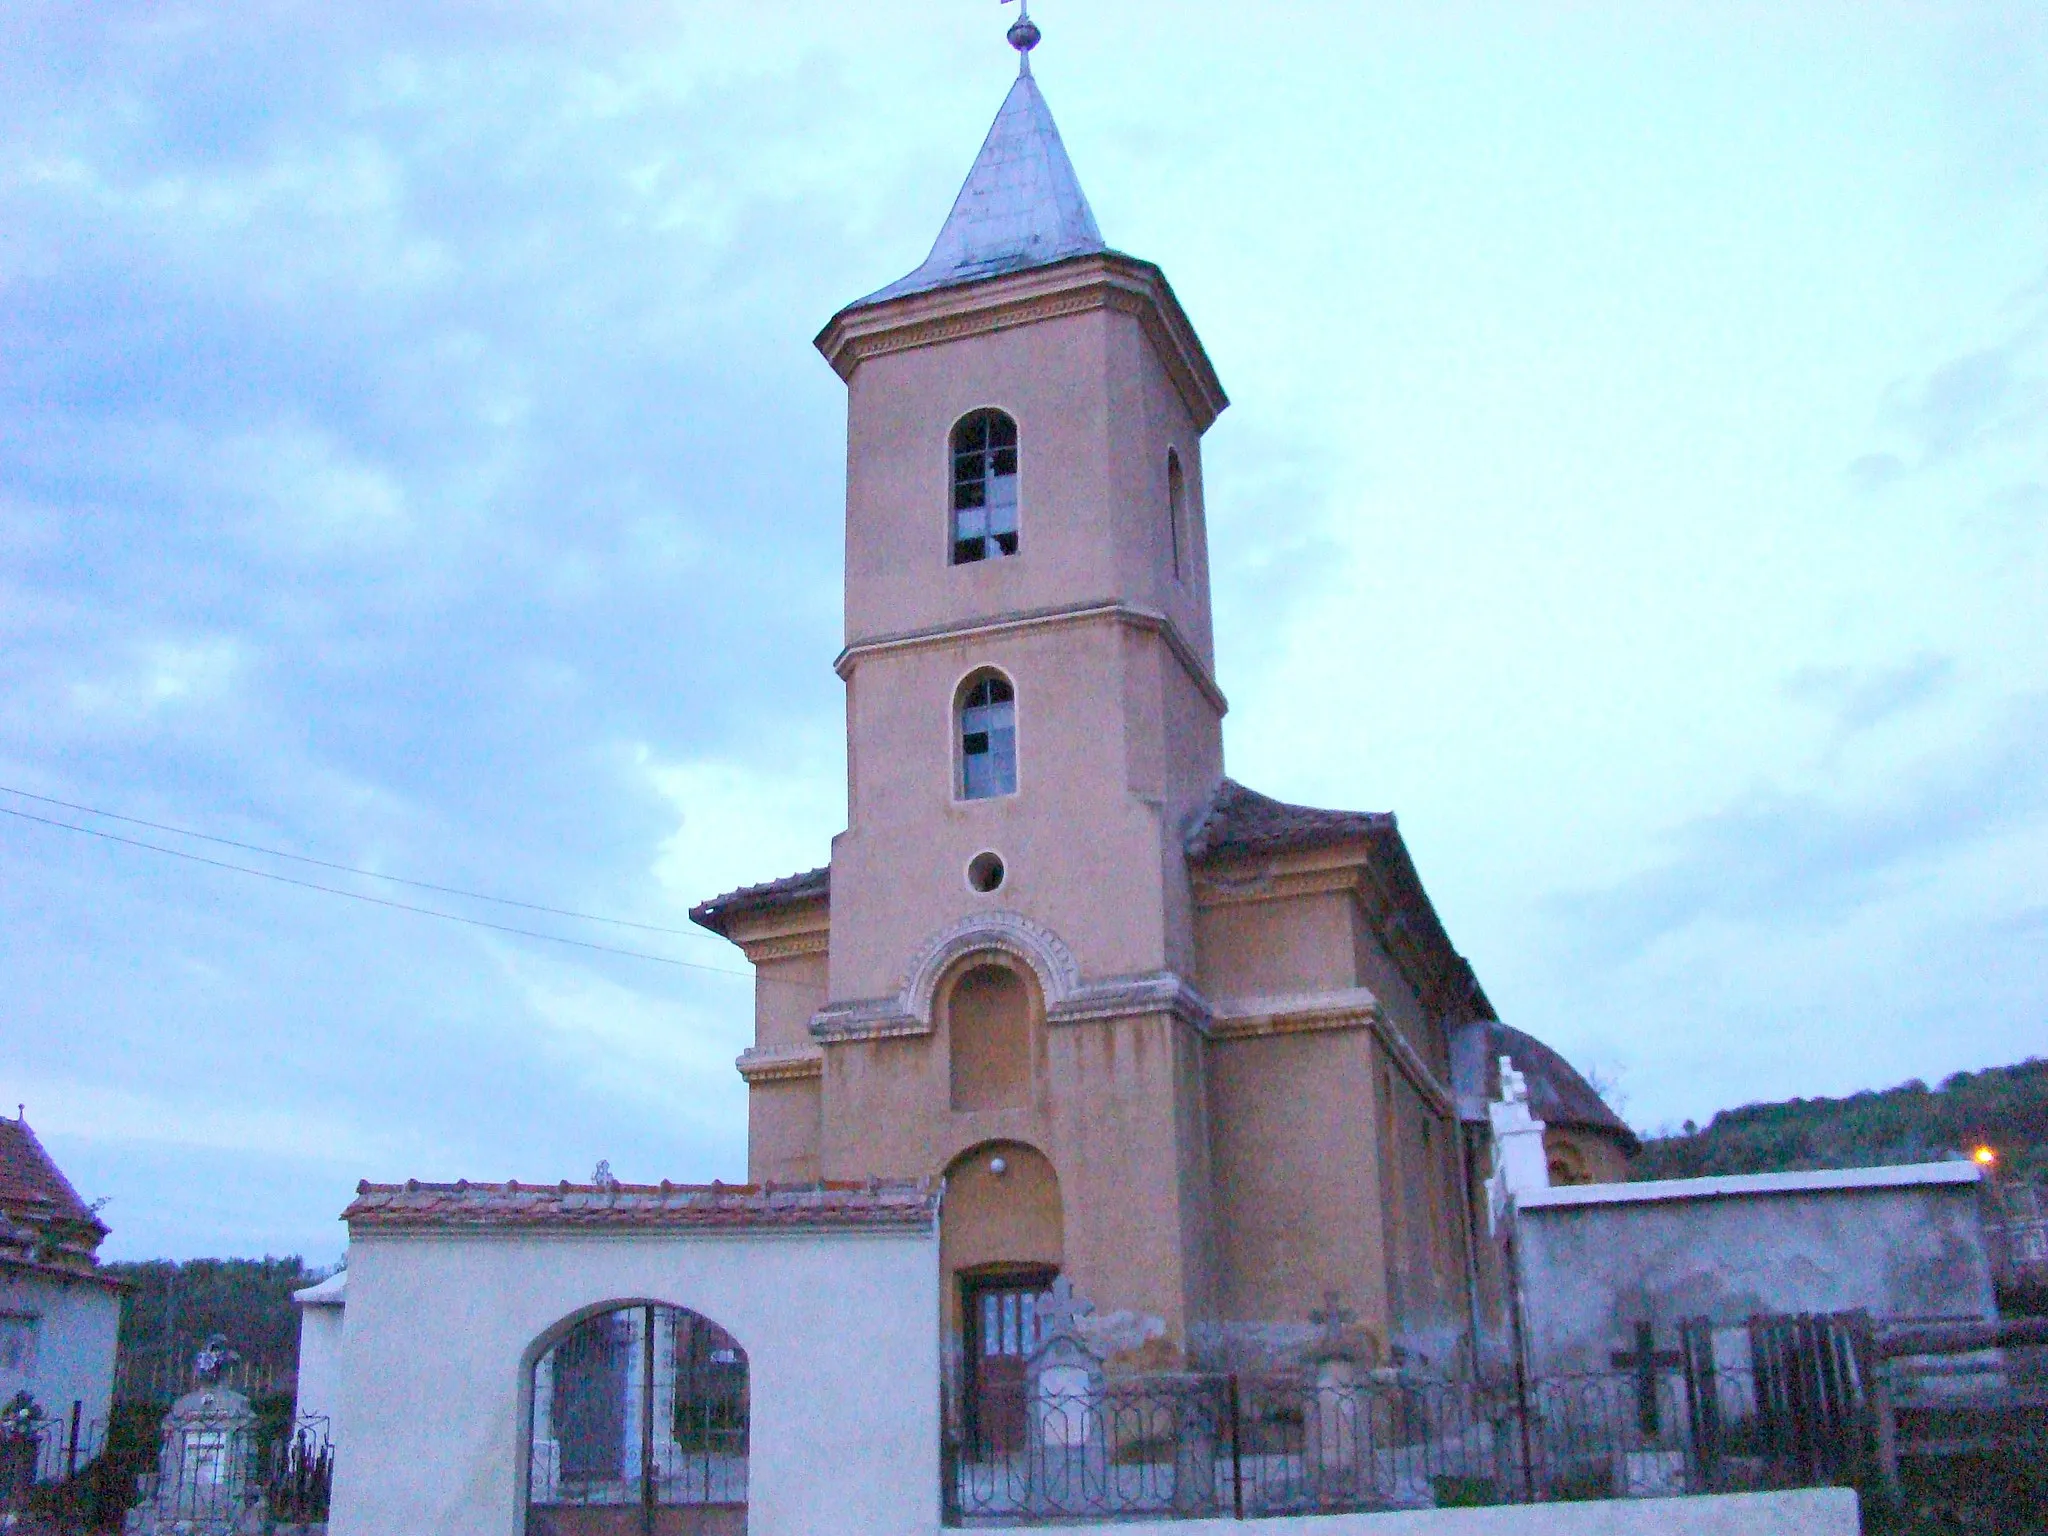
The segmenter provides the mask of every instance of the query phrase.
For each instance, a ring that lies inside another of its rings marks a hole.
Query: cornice
[[[1390,1057],[1422,1098],[1444,1119],[1456,1118],[1456,1100],[1404,1035],[1389,1019],[1382,1016],[1372,1021],[1374,1034]]]
[[[873,1040],[930,1035],[934,1028],[933,1021],[904,1011],[897,997],[850,1000],[827,1004],[812,1015],[808,1027],[811,1037],[822,1046],[860,1040]]]
[[[1047,1009],[1048,1026],[1068,1026],[1150,1014],[1169,1014],[1205,1036],[1211,1029],[1212,1010],[1207,1000],[1191,985],[1173,971],[1163,970],[1139,975],[1109,978],[1082,987],[1057,1007]]]
[[[1342,863],[1294,869],[1274,869],[1270,861],[1263,867],[1240,874],[1196,873],[1192,879],[1195,905],[1202,909],[1294,899],[1323,894],[1359,891],[1365,855]]]
[[[1384,1009],[1377,996],[1365,987],[1311,993],[1238,999],[1215,1004],[1211,1035],[1217,1040],[1238,1040],[1313,1032],[1370,1028],[1384,1019]]]
[[[1212,1031],[1210,1006],[1195,989],[1171,971],[1162,971],[1143,975],[1111,978],[1078,986],[1045,1010],[1048,1028],[1059,1028],[1147,1015],[1168,1014],[1206,1037]],[[825,1045],[931,1034],[935,1028],[934,1017],[907,1011],[899,996],[830,1005],[813,1016],[810,1027],[813,1038]]]
[[[1137,317],[1202,433],[1228,405],[1228,399],[1198,337],[1158,266],[1110,251],[1076,257],[1042,267],[841,310],[820,333],[814,343],[841,378],[850,381],[861,362],[869,358],[1102,309]]]
[[[746,959],[752,963],[759,964],[804,956],[823,955],[829,952],[830,929],[828,925],[814,929],[773,936],[757,940],[741,940],[740,944]]]
[[[1369,988],[1357,987],[1320,992],[1236,999],[1215,1003],[1208,1033],[1214,1041],[1232,1042],[1327,1031],[1369,1030],[1419,1094],[1439,1115],[1450,1118],[1456,1114],[1454,1097],[1388,1015],[1378,997]]]
[[[1228,712],[1228,702],[1201,659],[1168,615],[1115,599],[1089,599],[1074,603],[1018,611],[971,623],[933,626],[874,637],[848,644],[833,661],[834,671],[844,680],[850,680],[856,663],[868,656],[981,639],[996,635],[1071,624],[1107,620],[1159,635],[1172,654],[1219,716]]]
[[[1369,847],[1361,844],[1354,850],[1335,850],[1253,857],[1232,867],[1191,870],[1194,902],[1199,911],[1346,892],[1356,899],[1375,939],[1425,1008],[1448,1015],[1453,981],[1432,964],[1432,952],[1391,890]]]
[[[734,1063],[738,1072],[749,1085],[816,1078],[823,1074],[823,1053],[816,1044],[800,1044],[795,1046],[751,1047],[741,1053]]]

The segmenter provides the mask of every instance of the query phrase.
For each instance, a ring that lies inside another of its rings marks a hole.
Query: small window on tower
[[[1172,573],[1176,581],[1182,579],[1182,550],[1184,511],[1184,479],[1180,461],[1176,451],[1170,448],[1167,458],[1168,517]]]
[[[1015,793],[1017,780],[1016,737],[1014,696],[1010,683],[998,674],[984,672],[969,680],[963,690],[958,712],[960,752],[960,794],[967,799],[987,798]]]
[[[961,564],[1018,553],[1017,506],[1018,439],[1015,421],[1000,410],[984,409],[969,414],[956,424],[952,433],[952,563]]]

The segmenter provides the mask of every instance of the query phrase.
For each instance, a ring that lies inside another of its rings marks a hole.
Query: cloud
[[[2048,486],[2038,481],[2028,481],[2008,486],[1993,494],[1989,504],[1994,513],[2026,520],[2039,520],[2048,517]]]
[[[1862,669],[1843,666],[1801,668],[1786,680],[1785,693],[1792,699],[1828,710],[1835,716],[1838,733],[1845,736],[1868,730],[1945,692],[1953,682],[1955,667],[1951,657],[1927,654],[1892,668]]]
[[[329,431],[279,422],[266,430],[234,434],[217,444],[211,479],[219,494],[243,504],[247,527],[254,538],[315,560],[358,548],[378,549],[404,539],[411,530],[405,487],[392,472],[353,453]]]
[[[691,905],[741,885],[767,881],[822,865],[830,859],[830,840],[845,823],[843,782],[830,770],[838,765],[837,743],[791,733],[786,761],[759,765],[731,761],[661,762],[644,749],[637,755],[644,776],[674,811],[676,828],[660,842],[653,875],[679,902]]]
[[[997,19],[879,0],[858,29],[792,28],[772,8],[223,4],[20,0],[0,27],[0,750],[7,783],[387,871],[678,929],[692,901],[821,862],[844,819],[840,619],[845,400],[808,340],[829,313],[920,259],[1013,69]],[[1786,714],[1772,687],[1807,655],[1850,662],[1788,685],[1857,754],[1892,748],[1997,672],[1995,647],[1905,600],[1863,603],[1870,551],[1816,539],[1827,510],[1773,505],[1770,537],[1745,536],[1744,512],[1776,491],[1715,476],[1715,453],[1797,469],[1788,419],[1878,395],[1850,345],[1794,357],[1795,337],[1741,333],[1772,282],[1737,213],[1786,168],[1827,232],[1870,224],[1858,195],[1902,141],[1837,133],[1855,100],[1811,96],[1826,145],[1795,126],[1672,175],[1669,143],[1705,141],[1685,106],[1640,141],[1575,115],[1595,91],[1525,114],[1526,186],[1585,184],[1589,142],[1712,221],[1726,309],[1643,278],[1697,261],[1697,226],[1662,248],[1652,205],[1627,269],[1588,268],[1570,199],[1531,198],[1554,223],[1466,195],[1500,143],[1470,100],[1517,100],[1557,74],[1515,42],[1475,53],[1457,21],[1419,53],[1389,53],[1386,93],[1272,91],[1191,27],[1189,67],[1241,95],[1259,129],[1219,155],[1157,113],[1120,141],[1134,77],[1100,42],[1123,23],[1074,10],[1055,101],[1100,214],[1167,261],[1243,400],[1210,440],[1208,499],[1233,753],[1410,809],[1422,798],[1516,933],[1546,933],[1515,855],[1547,871],[1585,855],[1646,871],[1641,889],[1593,888],[1628,924],[1813,905],[1795,859],[1836,859],[1843,901],[1970,842],[1964,811],[1942,832],[1936,790],[1981,791],[1960,752],[1864,795],[1764,787],[1731,802],[1705,758],[1734,683],[1699,694],[1654,674],[1658,631],[1700,625],[1719,559],[1789,627],[1744,626],[1768,652],[1735,735]],[[119,1253],[323,1244],[356,1177],[561,1177],[604,1157],[653,1177],[736,1177],[744,1166],[745,1098],[730,1061],[752,1023],[746,980],[544,947],[34,829],[0,826],[0,968],[15,1075],[47,1086],[43,1126],[115,1211]],[[2035,297],[1889,394],[1864,480],[1976,474],[2031,517]],[[1671,841],[1643,851],[1625,797],[1544,763],[1627,756],[1653,735]],[[1618,422],[1608,380],[1657,379],[1653,415],[1709,433],[1678,448],[1629,429],[1568,441],[1557,421]],[[1323,196],[1314,150],[1334,141],[1399,144],[1356,199]],[[1884,615],[1867,655],[1796,626],[1845,598]],[[1857,254],[1872,304],[1913,300],[1888,274],[1927,268],[1911,247]],[[634,934],[627,945],[744,971],[729,944],[687,932]],[[1840,268],[1796,221],[1766,220],[1772,261]],[[1971,280],[1998,269],[1967,217],[1940,235]],[[1633,101],[1644,55],[1599,60]],[[1810,961],[1821,982],[1869,968],[1847,951]],[[1679,1010],[1672,1031],[1704,1030],[1712,1000]],[[1754,414],[1725,435],[1715,409],[1739,397]],[[1469,253],[1519,252],[1491,277]],[[1574,1008],[1598,971],[1553,992]],[[1767,548],[1800,576],[1774,589]]]
[[[633,1101],[673,1123],[689,1123],[698,1133],[715,1137],[729,1130],[734,1116],[744,1116],[744,1091],[731,1065],[752,1034],[743,1005],[752,991],[744,980],[724,982],[723,1006],[714,1011],[673,998],[656,998],[616,980],[546,956],[500,948],[500,961],[546,1034],[540,1048],[593,1102]]]
[[[1846,474],[1852,488],[1865,495],[1880,492],[1902,481],[1998,448],[2028,445],[2048,418],[2048,376],[2035,367],[2048,323],[2048,277],[2015,295],[2007,307],[2010,324],[2004,341],[1950,358],[1917,379],[1898,382],[1887,391],[1878,416],[1881,429],[1909,444],[1905,451],[1875,450],[1851,461]]]
[[[242,647],[231,637],[203,637],[190,639],[158,639],[135,644],[129,657],[114,671],[77,679],[68,686],[72,708],[90,727],[128,729],[155,724],[167,716],[208,710],[231,699],[245,667]]]
[[[1862,493],[1874,493],[1909,476],[1911,471],[1904,460],[1894,453],[1881,452],[1864,455],[1851,462],[1848,471],[1848,477],[1853,488]]]
[[[348,1115],[297,1104],[288,1107],[244,1102],[220,1093],[174,1094],[76,1079],[32,1076],[18,1080],[18,1094],[35,1108],[37,1120],[62,1124],[67,1135],[107,1142],[142,1144],[162,1155],[175,1152],[233,1153],[256,1157],[337,1160],[370,1166],[413,1157],[432,1161],[430,1124],[422,1123],[403,1128],[371,1129]]]
[[[1937,755],[1881,792],[1857,803],[1819,791],[1792,792],[1759,785],[1723,808],[1680,825],[1666,840],[1672,852],[1663,862],[1603,889],[1558,895],[1547,904],[1577,952],[1625,960],[1693,926],[1711,922],[1778,928],[1833,924],[1883,892],[1888,884],[2040,814],[2048,797],[2038,764],[2048,759],[2048,694],[2018,699],[1994,729],[1957,750]],[[1927,685],[1896,680],[1834,691],[1845,713],[1861,709],[1881,719]]]

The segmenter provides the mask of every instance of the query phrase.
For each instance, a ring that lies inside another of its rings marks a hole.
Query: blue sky
[[[1650,1127],[1758,1098],[1851,1091],[2040,1053],[2048,1025],[2048,27],[2033,4],[1176,5],[1041,1],[1038,73],[1107,239],[1166,267],[1235,401],[1206,442],[1228,764],[1261,791],[1322,805],[1395,810],[1439,909],[1504,1016],[1618,1082],[1629,1118]],[[808,342],[832,311],[920,261],[1013,72],[997,5],[123,4],[15,3],[0,28],[0,784],[405,876],[680,929],[691,901],[820,861],[843,813],[838,647],[843,391]],[[114,1227],[110,1255],[340,1251],[335,1217],[359,1177],[581,1178],[603,1156],[626,1178],[742,1176],[747,980],[574,950],[337,900],[0,817],[0,1079]],[[555,931],[744,972],[716,939],[546,922]]]

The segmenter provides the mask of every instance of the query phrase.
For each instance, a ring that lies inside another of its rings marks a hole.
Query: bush
[[[1490,1478],[1442,1475],[1431,1479],[1435,1506],[1441,1508],[1460,1508],[1493,1506],[1504,1502],[1494,1481]]]

